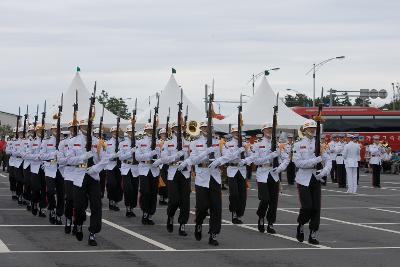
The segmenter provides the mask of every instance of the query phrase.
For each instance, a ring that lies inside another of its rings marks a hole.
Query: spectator
[[[391,156],[392,158],[391,148],[388,146],[386,146],[385,149],[385,153],[383,154],[382,163],[382,172],[385,173],[390,173],[391,169]]]
[[[395,153],[392,153],[391,162],[391,173],[394,174],[399,174],[400,172],[400,159],[399,152]]]
[[[6,148],[6,144],[7,144],[5,140],[4,141],[4,137],[1,137],[0,142],[0,164],[3,164],[3,171],[5,171],[6,163],[6,154],[5,152]]]

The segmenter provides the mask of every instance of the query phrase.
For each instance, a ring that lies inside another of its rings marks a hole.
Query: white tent
[[[255,93],[247,102],[243,107],[242,118],[243,116],[243,130],[250,130],[259,129],[262,124],[268,122],[272,123],[273,111],[273,107],[276,103],[276,94],[274,93],[265,76],[263,76],[259,85]],[[287,107],[280,98],[278,101],[278,127],[281,129],[298,129],[303,123],[305,119]],[[224,126],[224,130],[227,130],[229,124],[233,125],[237,124],[237,113],[233,113],[221,121],[214,120],[214,124]]]
[[[61,121],[63,125],[67,124],[68,122],[72,120],[73,112],[73,104],[75,103],[76,95],[76,90],[78,93],[78,114],[77,116],[79,120],[88,118],[89,106],[90,102],[89,100],[92,93],[86,87],[82,80],[78,71],[75,75],[67,91],[63,95],[63,110],[62,114]],[[111,126],[116,124],[116,116],[109,111],[105,109],[104,111],[103,124],[105,126]],[[102,106],[96,98],[95,103],[95,111],[96,113],[94,122],[95,126],[99,124],[100,118],[102,111]],[[48,113],[52,116],[47,116],[47,122],[50,123],[54,122],[51,117],[58,112],[58,107],[53,107],[55,108]],[[125,125],[130,123],[126,121],[121,119],[121,125]]]
[[[173,74],[171,74],[170,78],[165,87],[160,93],[159,106],[159,122],[160,126],[164,127],[166,123],[168,112],[169,107],[170,109],[170,122],[177,120],[178,104],[180,100],[181,94],[181,90],[178,85]],[[205,119],[206,115],[191,102],[183,92],[183,109],[182,111],[184,116],[187,105],[189,109],[189,115],[188,113],[189,120],[195,120],[200,121]],[[137,116],[137,122],[138,126],[142,125],[148,121],[150,114],[150,110],[153,118],[154,112],[154,104],[146,109]]]

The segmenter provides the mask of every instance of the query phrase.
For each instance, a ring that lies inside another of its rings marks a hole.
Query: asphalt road
[[[73,235],[64,235],[63,226],[49,225],[47,218],[35,217],[11,199],[8,181],[8,174],[0,172],[0,266],[38,266],[43,267],[60,266],[64,267],[75,266],[191,266],[312,266],[398,266],[400,259],[400,175],[383,175],[381,189],[371,188],[370,175],[362,173],[358,195],[347,194],[344,189],[339,189],[336,184],[330,184],[323,188],[321,223],[319,234],[320,246],[314,246],[307,243],[300,243],[295,239],[296,221],[299,206],[296,187],[284,184],[279,200],[279,207],[276,226],[277,235],[262,234],[257,231],[257,217],[255,213],[258,203],[256,187],[254,183],[248,193],[248,201],[243,225],[231,225],[228,207],[228,192],[223,190],[223,222],[222,231],[218,238],[220,246],[214,247],[208,246],[207,225],[203,228],[203,241],[195,241],[193,234],[194,229],[192,213],[187,230],[190,236],[180,237],[177,233],[178,224],[171,235],[166,230],[166,207],[159,206],[154,218],[156,226],[142,226],[139,217],[126,219],[124,208],[120,212],[110,211],[104,204],[103,215],[103,228],[98,237],[99,246],[91,247],[87,245],[87,230],[85,225],[85,236],[83,242],[78,242]],[[191,196],[192,212],[194,205],[194,192]],[[136,214],[140,215],[140,211],[136,209]]]

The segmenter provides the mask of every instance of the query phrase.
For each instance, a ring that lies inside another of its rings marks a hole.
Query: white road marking
[[[9,252],[11,251],[9,249],[4,242],[0,239],[0,253]]]
[[[340,220],[321,216],[320,218],[326,220],[340,223],[350,225],[366,228],[371,229],[397,234],[400,234],[400,231],[391,230],[389,229],[372,226],[363,224]],[[282,209],[277,209],[283,211],[290,213],[297,214],[299,213],[294,211]]]
[[[332,192],[341,193],[347,194],[347,192],[345,191],[335,190],[322,188],[321,190],[324,191]]]
[[[386,187],[377,188],[370,186],[360,186],[358,187],[373,189],[378,189],[378,190],[380,189],[385,190],[400,191],[400,190],[394,188],[390,188]]]
[[[5,177],[3,178],[7,178],[7,176],[1,173],[0,172],[0,176]]]
[[[105,219],[102,219],[102,222],[108,225],[125,233],[132,236],[142,240],[151,244],[164,250],[171,251],[175,250],[175,249],[159,242],[154,240],[135,232],[128,229],[112,222]],[[85,212],[88,213],[86,214],[90,216],[90,214],[89,212]]]
[[[392,213],[400,214],[400,212],[399,211],[395,211],[389,210],[378,208],[369,208],[372,210],[382,211]]]

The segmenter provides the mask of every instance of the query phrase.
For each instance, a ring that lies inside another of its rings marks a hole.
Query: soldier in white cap
[[[132,131],[132,126],[128,125],[126,129],[127,136],[119,145],[119,150],[118,155],[121,162],[121,172],[123,184],[124,200],[126,208],[126,217],[136,217],[136,214],[134,213],[134,209],[137,205],[138,190],[139,184],[139,178],[138,162],[133,157],[136,149],[135,147],[131,148],[131,140],[133,132]]]
[[[287,180],[289,185],[294,185],[296,172],[296,168],[294,163],[293,160],[293,144],[294,146],[293,134],[290,134],[290,132],[287,136],[288,141],[287,142],[285,145],[285,152],[288,156],[289,162],[287,168]]]
[[[33,141],[33,137],[35,133],[35,126],[32,124],[28,126],[28,132],[26,137],[27,138],[21,139],[20,148],[21,158],[24,160],[22,166],[23,181],[23,185],[24,189],[23,196],[24,199],[23,204],[27,204],[27,210],[29,211],[31,210],[32,202],[31,204],[32,199],[31,180],[31,172],[30,168],[31,160],[27,158],[27,153],[28,149]]]
[[[46,183],[44,171],[41,167],[42,165],[42,161],[40,158],[40,154],[42,146],[42,137],[44,130],[45,125],[37,125],[35,131],[36,129],[36,138],[30,142],[29,146],[25,154],[25,159],[30,160],[31,181],[32,199],[32,213],[35,217],[37,215],[40,217],[46,217],[45,208],[47,207],[46,192]]]
[[[22,135],[23,129],[24,128],[20,127],[17,129],[18,133],[18,140],[17,138],[14,142],[12,153],[13,158],[14,156],[14,171],[16,179],[16,193],[18,197],[18,205],[22,205],[24,201],[23,202],[23,197],[27,197],[25,195],[23,167],[23,155],[26,151],[26,147],[24,146],[25,140],[23,140]],[[28,178],[29,178],[30,181],[30,175]]]
[[[346,172],[343,155],[343,150],[346,143],[345,142],[345,135],[343,134],[339,134],[339,142],[336,143],[335,151],[336,153],[337,174],[337,180],[339,189],[340,188],[346,188]]]
[[[7,154],[9,158],[8,167],[9,176],[10,190],[12,194],[12,199],[14,200],[18,200],[16,185],[16,181],[15,170],[14,164],[15,158],[12,154],[13,149],[17,139],[16,138],[17,130],[15,126],[12,131],[13,135],[12,139],[11,139],[7,142],[6,149],[6,154]]]
[[[56,144],[57,128],[57,124],[52,124],[51,129],[51,136],[48,140],[43,140],[42,144],[39,158],[43,161],[47,190],[47,196],[49,215],[49,222],[52,224],[63,225],[61,218],[64,213],[64,181],[62,176],[57,167],[57,149]]]
[[[260,141],[253,145],[253,153],[241,162],[248,165],[253,163],[257,166],[256,179],[257,179],[259,204],[257,212],[258,217],[258,229],[261,233],[265,232],[265,224],[264,219],[266,215],[268,224],[267,227],[267,232],[271,234],[277,233],[273,226],[276,220],[277,209],[280,187],[279,173],[286,169],[288,162],[287,160],[283,160],[281,164],[275,169],[273,167],[273,159],[281,156],[281,150],[271,151],[272,123],[266,123],[261,126],[261,131],[263,132],[263,136]]]
[[[221,154],[219,147],[219,140],[212,138],[212,146],[207,148],[207,136],[208,132],[207,121],[205,121],[200,123],[200,129],[201,133],[198,139],[192,141],[190,145],[191,155],[179,165],[178,170],[183,170],[191,166],[195,166],[196,177],[195,181],[196,197],[196,216],[195,237],[199,242],[202,238],[202,226],[203,222],[206,217],[208,209],[210,210],[209,239],[209,245],[218,246],[219,244],[216,238],[220,232],[221,228],[222,198],[221,195],[221,173],[218,167],[224,163],[224,162],[220,160]],[[210,153],[214,159],[210,164]]]
[[[156,146],[155,150],[151,149],[153,126],[151,123],[146,123],[144,126],[144,132],[145,134],[142,139],[138,141],[136,145],[137,147],[135,154],[136,159],[139,163],[138,169],[139,167],[140,197],[140,205],[143,213],[142,218],[142,224],[147,225],[154,225],[152,218],[156,210],[157,201],[158,179],[160,173],[160,169],[158,167],[154,167],[153,164],[154,156],[160,157],[160,149]]]
[[[344,146],[343,155],[345,163],[346,171],[347,184],[348,188],[347,193],[351,193],[355,194],[357,190],[357,173],[358,163],[360,160],[360,148],[359,144],[354,142],[354,139],[357,139],[357,136],[352,135],[347,133],[347,137],[351,140]]]
[[[90,151],[86,151],[87,135],[92,134],[87,132],[87,128],[88,124],[87,120],[81,120],[79,124],[80,128],[78,135],[70,139],[69,144],[68,156],[67,163],[74,168],[73,177],[73,202],[76,214],[75,222],[77,226],[77,231],[75,235],[78,241],[83,240],[83,224],[86,219],[86,208],[90,202],[90,219],[88,244],[92,246],[97,246],[96,234],[100,232],[102,223],[102,214],[100,186],[100,180],[99,173],[108,164],[108,159],[102,151],[99,155],[97,148],[98,139],[92,136],[92,146]],[[87,163],[92,157],[94,165],[89,168]]]
[[[117,133],[117,126],[113,126],[110,130],[112,136],[106,143],[106,155],[109,159],[109,162],[105,168],[106,172],[106,178],[107,196],[109,200],[109,209],[115,211],[119,211],[118,202],[122,200],[122,196],[123,194],[121,184],[122,177],[121,176],[119,168],[118,170],[117,161],[118,156],[116,153],[116,138],[118,138],[119,133]]]
[[[182,145],[182,150],[178,151],[178,140],[177,136],[178,132],[177,123],[173,121],[171,128],[173,134],[171,139],[166,141],[163,147],[160,159],[153,163],[153,166],[158,166],[162,164],[168,166],[167,176],[168,184],[168,194],[169,198],[167,212],[168,219],[167,220],[167,231],[171,233],[173,232],[174,215],[179,207],[180,211],[178,221],[180,225],[178,234],[182,236],[188,236],[185,230],[185,226],[189,219],[190,201],[191,184],[190,169],[186,167],[182,170],[178,170],[178,166],[186,159],[189,157],[189,142],[184,139],[183,134],[181,135]]]
[[[243,223],[241,219],[244,214],[246,205],[247,198],[246,177],[246,167],[240,164],[241,159],[245,158],[245,157],[250,155],[250,148],[244,142],[241,148],[238,147],[238,127],[234,125],[231,129],[231,134],[233,138],[224,145],[222,151],[223,157],[225,162],[223,163],[227,164],[227,171],[229,190],[229,209],[232,215],[232,223],[237,224],[241,224]]]
[[[373,138],[373,144],[369,145],[367,148],[367,152],[369,153],[370,157],[369,163],[372,169],[372,183],[373,187],[374,187],[380,188],[380,174],[382,166],[382,159],[384,155],[385,151],[384,147],[380,144],[380,136],[378,135],[374,135]]]
[[[168,182],[167,183],[168,169],[169,168],[168,164],[162,164],[158,167],[160,167],[160,180],[158,188],[158,193],[160,197],[159,201],[159,205],[166,205],[168,204],[167,199],[168,201],[168,190],[167,186]],[[161,128],[159,131],[159,143],[160,150],[162,150],[168,138],[168,135],[165,128]]]
[[[315,156],[315,137],[317,124],[314,120],[308,119],[303,123],[304,137],[294,145],[293,158],[294,162],[299,169],[296,175],[296,180],[298,187],[299,198],[301,206],[297,221],[298,223],[296,238],[300,242],[304,242],[304,224],[309,223],[310,232],[308,242],[315,245],[319,243],[316,236],[320,223],[321,197],[321,182],[323,181],[323,177],[329,174],[331,167],[331,161],[329,155],[325,152],[320,156]],[[324,165],[323,169],[317,171],[317,163],[323,163]]]
[[[93,132],[93,135],[97,138],[99,139],[99,145],[98,150],[105,150],[106,145],[104,140],[102,135],[101,137],[100,135],[100,128],[95,128]],[[101,196],[102,200],[104,198],[106,183],[106,170],[102,170],[99,175],[100,175]]]
[[[330,174],[331,179],[332,183],[337,183],[337,172],[336,159],[337,155],[336,150],[336,146],[339,142],[339,138],[337,134],[332,134],[332,139],[330,143],[329,141],[328,147],[332,163],[332,166]]]

